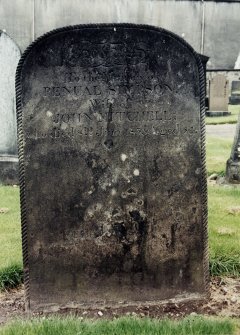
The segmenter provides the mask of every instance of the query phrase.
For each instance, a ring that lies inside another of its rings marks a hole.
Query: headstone
[[[236,105],[240,104],[240,81],[232,81],[231,91],[231,95],[229,100],[230,104],[235,105]]]
[[[209,84],[209,112],[206,113],[207,116],[220,116],[229,115],[228,109],[229,91],[229,83],[227,79],[224,75],[220,74],[218,74],[214,77],[213,77]]]
[[[238,118],[238,122],[237,122],[235,135],[234,142],[232,148],[231,155],[228,161],[227,162],[226,173],[226,177],[229,183],[240,183],[240,114],[239,112]]]
[[[15,74],[18,62],[20,58],[20,50],[13,40],[4,32],[0,30],[0,123],[1,127],[0,134],[0,184],[14,184],[18,183],[18,169],[17,146],[17,137],[15,91]]]
[[[204,74],[200,58],[184,40],[169,32],[155,27],[124,24],[70,26],[51,32],[39,39],[29,47],[20,61],[17,73],[17,93],[23,247],[27,307],[31,310],[48,310],[69,307],[124,304],[171,299],[200,299],[206,296],[208,285],[206,185],[204,139],[205,99]]]

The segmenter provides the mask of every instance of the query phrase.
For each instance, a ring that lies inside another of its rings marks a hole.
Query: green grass
[[[16,321],[5,326],[0,329],[0,335],[81,335],[129,335],[133,334],[140,335],[221,335],[229,335],[235,333],[235,324],[230,319],[223,319],[196,317],[189,317],[178,321],[168,320],[169,319],[160,320],[144,318],[144,319],[125,317],[119,318],[111,321],[107,320],[87,320],[83,321],[74,317],[60,318],[39,319],[35,319],[28,321]]]
[[[208,208],[210,259],[210,271],[212,275],[222,275],[227,274],[240,276],[240,250],[239,246],[240,236],[240,213],[236,215],[231,214],[230,208],[236,206],[240,206],[240,189],[233,186],[208,186]],[[208,176],[215,172],[219,175],[225,175],[226,162],[229,157],[231,152],[232,140],[215,137],[207,137],[206,145],[207,161],[207,166]]]
[[[0,269],[0,291],[3,290],[5,290],[17,287],[19,285],[23,282],[23,272],[22,265],[18,264],[14,264],[10,266]]]
[[[22,259],[20,243],[21,239],[20,226],[20,216],[19,193],[19,188],[10,187],[6,187],[0,186],[0,208],[6,208],[8,211],[5,213],[0,213],[0,269],[11,266],[14,264],[22,264]]]
[[[231,112],[231,115],[227,116],[213,117],[206,117],[206,124],[210,125],[223,124],[229,123],[230,124],[237,123],[238,114],[240,111],[240,105],[229,105],[228,108],[229,112]]]
[[[240,212],[235,215],[231,214],[231,208],[237,205],[240,209],[240,188],[233,187],[213,186],[209,186],[208,191],[209,201],[208,205],[209,213],[209,235],[210,257],[210,264],[211,274],[216,275],[230,274],[240,276],[240,250],[239,246],[240,236]]]
[[[229,158],[231,153],[231,149],[233,142],[233,140],[229,139],[225,139],[218,137],[214,137],[208,136],[206,140],[206,155],[207,169],[208,175],[210,175],[214,173],[216,173],[220,175],[225,175],[226,163],[226,162]]]
[[[0,290],[7,289],[16,286],[22,282],[22,264],[21,241],[20,215],[19,194],[19,188],[10,187],[6,187],[0,186],[0,209],[6,209],[6,213],[0,213]]]

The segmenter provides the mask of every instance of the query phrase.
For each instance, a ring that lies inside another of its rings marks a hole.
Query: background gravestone
[[[0,128],[1,126],[0,135],[0,184],[14,184],[18,183],[18,174],[17,143],[17,137],[15,91],[15,74],[18,62],[20,58],[20,51],[18,47],[10,37],[4,32],[0,30]]]
[[[240,81],[232,81],[231,92],[230,103],[234,105],[240,104]]]
[[[238,121],[236,126],[236,130],[233,144],[230,158],[227,162],[226,174],[227,180],[231,183],[240,183],[240,112],[238,116]]]
[[[100,304],[116,304],[120,302],[154,301],[172,298],[193,299],[205,297],[208,287],[206,184],[204,135],[205,101],[204,73],[200,57],[181,38],[164,30],[148,26],[113,24],[109,25],[67,27],[48,33],[29,47],[20,61],[17,73],[17,93],[23,247],[27,307],[33,310]]]
[[[218,74],[210,81],[209,86],[209,108],[210,112],[208,112],[207,111],[207,116],[220,116],[229,114],[228,111],[229,89],[229,83],[227,79],[224,75]]]

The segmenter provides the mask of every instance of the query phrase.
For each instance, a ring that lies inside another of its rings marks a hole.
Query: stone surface
[[[214,77],[213,77],[209,84],[209,109],[212,113],[214,111],[218,112],[221,112],[228,111],[229,90],[229,84],[225,76],[221,75],[222,74],[218,74]]]
[[[204,163],[204,139],[201,131],[204,127],[204,73],[199,56],[180,38],[166,31],[148,26],[124,25],[111,25],[93,26],[89,25],[62,29],[51,33],[36,42],[23,57],[17,75],[18,87],[23,92],[18,97],[20,166],[22,206],[23,244],[27,307],[36,310],[84,305],[136,303],[140,301],[157,301],[171,298],[182,299],[201,298],[205,296],[208,278],[206,239],[206,185]]]
[[[0,177],[0,184],[8,184],[17,183],[17,133],[16,118],[15,95],[15,74],[17,65],[20,58],[20,50],[13,40],[4,32],[0,31],[0,103]]]
[[[238,80],[239,81],[234,80],[233,82],[232,80],[231,91],[231,95],[229,100],[230,104],[237,105],[235,104],[240,104],[240,81]]]
[[[232,148],[231,155],[227,162],[226,171],[226,176],[227,180],[231,183],[240,183],[240,114],[239,114],[237,123],[236,128],[234,140]]]
[[[196,1],[188,0],[184,1],[174,0],[167,1],[139,0],[83,0],[79,1],[73,0],[59,0],[55,1],[39,0],[1,0],[0,7],[1,28],[6,30],[14,39],[23,51],[32,40],[50,30],[67,25],[92,23],[123,22],[129,22],[141,24],[149,24],[165,28],[177,33],[187,41],[199,52],[204,52],[211,57],[207,67],[210,69],[226,69],[231,70],[238,63],[239,55],[240,36],[238,32],[240,29],[240,4],[239,0],[234,1]]]

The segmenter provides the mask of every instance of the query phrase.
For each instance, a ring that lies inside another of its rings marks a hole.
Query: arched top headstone
[[[204,73],[200,58],[184,40],[169,32],[155,27],[127,24],[84,25],[62,28],[46,34],[31,45],[21,59],[17,73],[17,95],[21,193],[25,279],[28,307],[35,310],[51,307],[89,305],[100,303],[116,304],[120,301],[130,302],[160,300],[171,298],[190,299],[205,296],[208,286],[206,183],[204,135],[205,101]]]
[[[16,44],[4,31],[0,30],[0,184],[18,184],[18,169],[17,146],[17,136],[16,113],[15,88],[15,75],[18,62],[20,58],[20,50]]]
[[[15,76],[17,65],[21,56],[20,50],[16,44],[4,31],[0,30],[0,123],[1,127],[0,136],[0,154],[5,156],[10,155],[17,155],[17,137],[16,118],[15,95]]]

